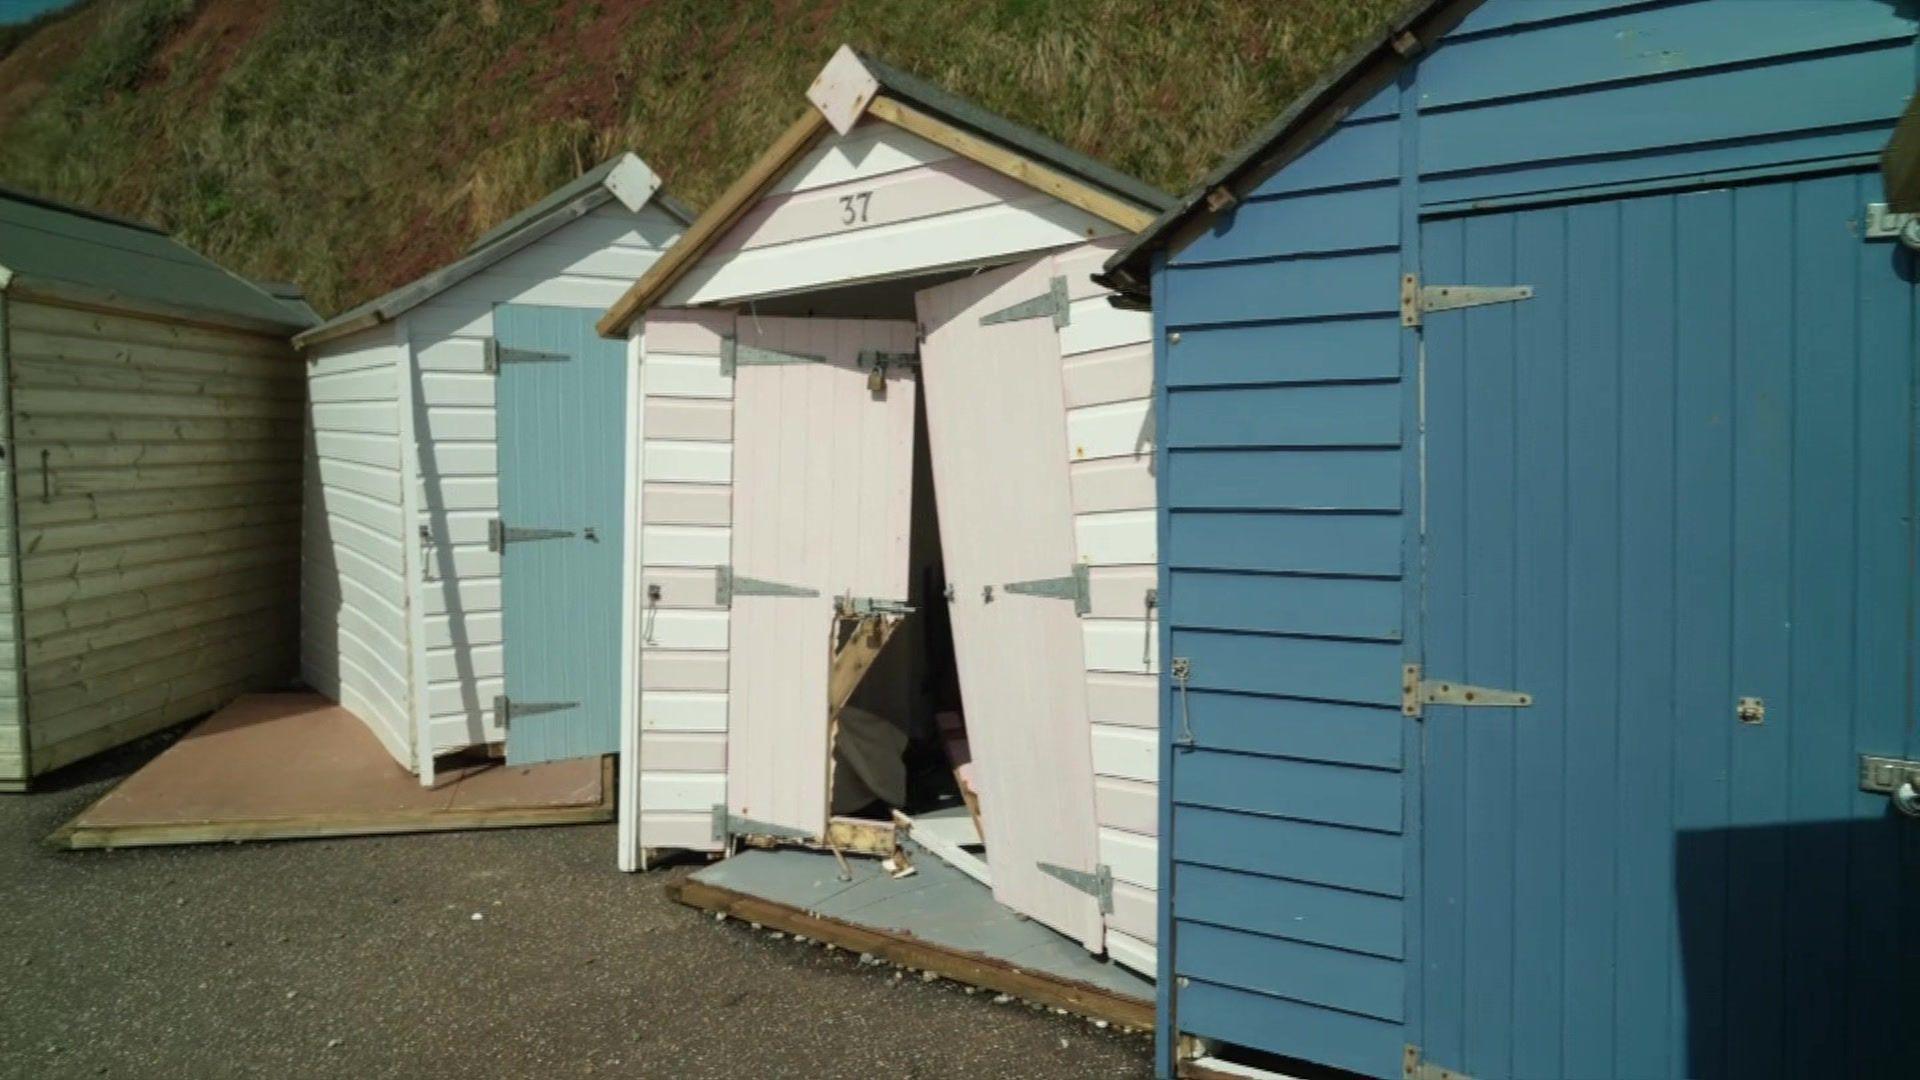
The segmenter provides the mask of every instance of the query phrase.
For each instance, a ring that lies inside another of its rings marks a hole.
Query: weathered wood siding
[[[21,642],[18,579],[18,536],[13,497],[15,449],[13,435],[10,382],[7,373],[8,345],[8,298],[0,294],[0,453],[5,457],[0,462],[0,790],[23,789],[31,773],[26,751],[25,715],[21,705]]]
[[[634,213],[611,201],[409,312],[402,320],[411,354],[414,441],[409,457],[419,516],[404,529],[408,542],[420,546],[425,660],[424,697],[436,753],[505,738],[491,715],[491,700],[502,691],[504,666],[499,558],[486,547],[487,522],[499,513],[494,376],[484,372],[484,342],[493,333],[492,308],[501,303],[599,309],[609,307],[679,234],[682,226],[653,202]],[[423,525],[431,538],[423,544],[418,535]]]
[[[217,707],[238,693],[284,685],[293,676],[296,653],[303,371],[287,343],[275,338],[15,300],[8,307],[20,556],[19,566],[29,761],[36,774]]]
[[[306,682],[359,716],[400,763],[412,767],[413,728],[410,699],[408,614],[404,572],[406,549],[401,480],[400,388],[405,354],[392,326],[385,325],[322,344],[307,357],[308,405],[305,512],[303,533],[301,669]]]

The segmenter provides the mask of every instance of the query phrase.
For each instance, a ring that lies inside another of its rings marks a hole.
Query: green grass
[[[254,0],[100,0],[109,7],[101,34],[0,137],[0,181],[158,221],[237,271],[301,282],[319,309],[331,313],[444,262],[481,231],[603,157],[631,147],[666,177],[671,192],[704,206],[800,111],[805,85],[844,40],[1166,189],[1179,191],[1281,108],[1400,0],[863,0],[857,3],[739,0],[279,0],[257,34],[237,49],[195,29],[213,14]]]

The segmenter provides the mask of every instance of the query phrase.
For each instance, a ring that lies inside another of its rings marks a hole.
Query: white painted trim
[[[413,371],[415,363],[408,328],[410,320],[404,316],[392,323],[399,433],[401,526],[404,620],[407,630],[407,670],[406,705],[411,715],[412,763],[421,785],[431,789],[437,780],[431,718],[425,695],[430,684],[425,625],[424,577],[418,534],[420,516],[420,491],[412,479],[418,475]]]
[[[620,647],[620,750],[617,819],[617,860],[620,871],[632,872],[646,869],[640,837],[641,729],[639,650],[640,646],[640,594],[643,565],[644,480],[641,468],[645,406],[644,386],[644,319],[635,322],[628,340],[629,376],[627,382],[624,499],[624,537]]]

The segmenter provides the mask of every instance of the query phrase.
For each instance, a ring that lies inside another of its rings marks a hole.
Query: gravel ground
[[[698,913],[667,900],[661,887],[690,866],[628,876],[615,871],[613,826],[61,854],[39,841],[160,747],[153,740],[58,774],[43,792],[0,798],[0,1077],[492,1077],[614,1075],[686,1078],[1148,1077],[1149,1038],[963,991],[956,983],[893,978],[893,970]]]

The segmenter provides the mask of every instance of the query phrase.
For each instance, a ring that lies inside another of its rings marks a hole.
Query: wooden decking
[[[587,759],[525,767],[486,761],[441,768],[431,789],[397,765],[357,717],[316,694],[250,694],[220,710],[47,839],[53,846],[78,849],[321,837],[580,823],[611,820],[613,803],[610,759]]]

